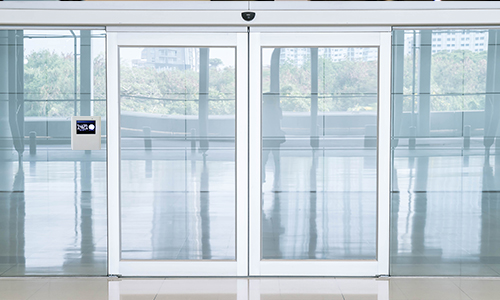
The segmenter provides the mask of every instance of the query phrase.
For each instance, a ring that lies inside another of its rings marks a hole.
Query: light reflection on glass
[[[391,275],[421,275],[500,276],[500,209],[498,196],[500,159],[496,152],[498,148],[499,93],[497,60],[500,52],[498,30],[396,30],[393,34],[393,116],[392,150],[393,162],[391,205]]]
[[[107,275],[106,178],[106,139],[102,141],[103,149],[98,151],[72,151],[70,145],[70,117],[76,115],[88,115],[101,116],[105,125],[105,31],[99,30],[0,30],[0,276],[47,275]],[[106,134],[104,124],[102,135]]]
[[[120,48],[121,161],[121,223],[122,259],[192,260],[209,259],[235,260],[235,52],[235,48]]]
[[[378,49],[374,48],[263,48],[262,82],[263,86],[262,103],[262,227],[263,259],[376,259],[376,157]]]

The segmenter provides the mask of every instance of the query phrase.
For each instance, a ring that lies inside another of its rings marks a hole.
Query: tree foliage
[[[121,109],[125,111],[175,115],[198,115],[200,73],[196,70],[162,69],[140,66],[129,66],[122,64],[120,69]],[[74,58],[72,54],[60,54],[43,50],[25,55],[24,83],[25,100],[42,100],[25,102],[26,116],[68,117],[74,114],[74,99],[79,97],[79,72],[76,73],[76,92],[75,85]],[[486,85],[487,52],[473,52],[465,50],[459,50],[452,52],[440,52],[433,54],[431,64],[431,111],[483,110]],[[325,57],[320,57],[318,64],[318,104],[320,111],[328,112],[343,111],[371,111],[376,110],[377,97],[378,71],[377,61],[333,61]],[[279,88],[282,110],[292,112],[310,112],[311,102],[311,61],[307,60],[300,64],[293,61],[285,61],[281,63]],[[220,59],[211,59],[209,73],[209,115],[231,115],[235,113],[235,68],[225,67]],[[105,58],[102,54],[93,59],[93,89],[94,111],[96,115],[105,115],[106,79]],[[418,109],[418,96],[419,64],[418,59],[414,63],[412,55],[407,55],[404,60],[404,110],[412,110],[411,103],[413,98]],[[263,92],[270,92],[270,67],[263,67],[262,82]],[[77,61],[78,71],[81,62]]]
[[[24,88],[25,108],[25,116],[67,117],[74,115],[75,99],[79,100],[80,94],[80,62],[78,58],[77,63],[77,72],[75,73],[74,56],[71,54],[60,54],[43,49],[39,51],[31,53],[25,56],[24,75]],[[101,54],[94,59],[93,64],[93,90],[94,108],[94,114],[104,116],[106,111],[105,99],[106,95],[105,66],[105,56]],[[79,106],[79,102],[77,101],[77,110]],[[76,88],[75,85],[75,76],[76,74]]]
[[[72,56],[53,53],[46,50],[40,50],[42,51],[30,53],[25,59],[24,76],[24,98],[30,100],[47,100],[45,101],[26,101],[25,106],[26,116],[47,116],[51,117],[65,115],[72,109],[73,103],[65,100],[72,99],[75,93],[73,88],[74,76],[73,71],[74,69]]]
[[[122,66],[120,75],[121,110],[125,111],[180,115],[198,115],[198,104],[201,99],[205,99],[206,95],[200,95],[199,81],[200,76],[198,71],[191,69],[186,70],[172,69],[156,69],[152,67]],[[235,114],[235,71],[233,67],[218,68],[222,62],[214,61],[209,71],[209,88],[208,92],[209,106],[209,113],[214,115]]]
[[[336,62],[324,57],[320,57],[318,64],[318,105],[320,110],[325,112],[342,111],[349,111],[372,110],[376,109],[377,80],[378,74],[377,65],[377,61],[340,61]],[[309,60],[300,65],[290,61],[286,61],[280,65],[280,85],[281,103],[283,111],[300,112],[310,111],[311,95],[311,62]],[[270,71],[268,68],[263,71],[263,81],[264,91],[271,91],[270,75]]]
[[[431,111],[438,111],[483,110],[486,87],[487,55],[487,51],[479,52],[474,52],[467,50],[457,50],[450,52],[443,51],[432,54],[431,67]],[[419,61],[413,62],[413,57],[409,55],[405,57],[404,66],[404,93],[405,97],[404,108],[405,111],[411,111],[411,100],[415,99],[415,106],[418,110],[419,78]]]

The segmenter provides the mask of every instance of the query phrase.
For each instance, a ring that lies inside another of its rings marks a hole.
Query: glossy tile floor
[[[0,299],[17,300],[57,300],[61,299],[124,300],[203,299],[267,300],[288,299],[315,300],[323,299],[356,300],[421,300],[500,300],[500,278],[395,278],[385,279],[363,278],[247,278],[199,278],[195,279],[171,278],[110,279],[106,278],[46,278],[0,278]]]
[[[82,161],[24,162],[22,169],[16,162],[0,164],[0,181],[6,182],[8,178],[2,176],[2,171],[17,174],[8,185],[21,188],[25,191],[0,192],[0,276],[47,275],[105,275],[107,268],[107,239],[106,188],[105,184],[106,168],[105,162]],[[84,176],[90,173],[94,176]]]
[[[401,152],[395,157],[391,202],[391,276],[500,276],[500,155],[432,156],[417,151],[413,153]],[[45,150],[33,157],[26,155],[24,164],[18,165],[17,161],[0,162],[0,276],[46,275],[101,276],[106,274],[107,235],[106,218],[106,165],[103,157],[96,161],[90,156],[73,157],[62,150],[55,155],[60,161],[39,161],[53,151]],[[272,155],[266,166],[266,180],[263,184],[262,216],[263,252],[265,259],[369,259],[375,256],[375,192],[369,188],[375,181],[374,159],[363,157],[350,157],[348,153],[336,152],[335,156],[308,156],[307,151],[288,152],[283,150],[277,163]],[[129,171],[137,176],[122,178],[122,186],[129,190],[122,192],[122,223],[125,259],[234,259],[235,240],[234,163],[224,163],[221,153],[204,160],[198,152],[187,160],[152,160],[150,167],[147,160],[124,161]],[[143,188],[143,193],[133,192]]]
[[[428,156],[424,150],[415,150],[412,156],[396,157],[394,161],[394,172],[391,197],[391,248],[390,252],[391,266],[391,275],[416,276],[500,276],[500,192],[500,155],[480,156],[467,156],[451,155],[438,157]],[[435,153],[454,152],[450,150],[440,150]]]

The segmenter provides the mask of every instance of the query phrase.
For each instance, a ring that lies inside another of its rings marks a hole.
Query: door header
[[[358,3],[320,2],[271,2],[267,3],[251,2],[188,2],[167,1],[163,2],[44,2],[0,2],[0,25],[83,26],[227,26],[394,26],[470,26],[499,24],[500,3],[496,2],[423,2],[415,3],[401,2],[363,3],[362,7]],[[257,14],[252,21],[245,21],[240,14],[245,11],[253,11]]]

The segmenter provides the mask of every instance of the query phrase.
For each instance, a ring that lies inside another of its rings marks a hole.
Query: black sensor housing
[[[242,17],[245,21],[252,21],[255,17],[255,12],[247,11],[248,12],[243,12],[241,13]]]

